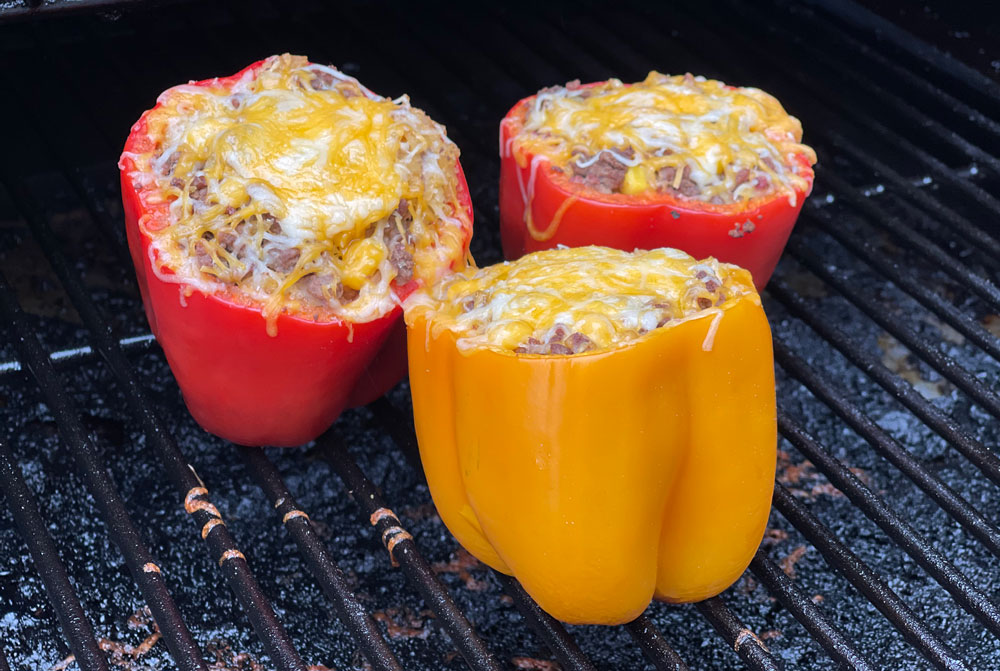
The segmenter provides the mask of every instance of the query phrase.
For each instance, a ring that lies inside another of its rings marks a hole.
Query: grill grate
[[[752,13],[737,2],[675,6],[663,17],[642,6],[605,13],[594,7],[497,9],[465,17],[426,6],[414,33],[411,19],[360,4],[335,10],[308,2],[287,10],[259,0],[202,7],[178,6],[111,19],[85,16],[0,27],[0,49],[14,66],[0,72],[3,89],[25,93],[0,113],[3,128],[25,130],[0,162],[0,312],[12,338],[0,347],[0,405],[11,409],[7,443],[0,442],[0,487],[58,618],[33,617],[50,638],[64,637],[80,669],[108,669],[108,619],[127,615],[120,603],[95,609],[86,574],[110,581],[108,563],[80,568],[64,514],[85,503],[66,504],[42,483],[60,476],[57,457],[32,457],[31,417],[51,417],[61,437],[45,454],[67,449],[170,652],[178,669],[240,668],[246,658],[223,659],[215,643],[205,641],[206,611],[234,620],[229,598],[219,607],[201,602],[214,572],[222,572],[258,642],[233,635],[279,670],[305,671],[305,659],[327,653],[338,668],[452,668],[449,644],[471,669],[547,668],[529,657],[549,652],[566,671],[651,665],[658,669],[751,667],[1000,669],[1000,611],[994,603],[1000,530],[982,511],[996,509],[1000,462],[994,451],[1000,414],[1000,341],[981,318],[1000,312],[1000,235],[984,223],[1000,209],[991,192],[1000,176],[1000,160],[987,149],[999,134],[1000,85],[926,45],[868,10],[845,4],[798,7],[780,1]],[[413,91],[416,104],[446,124],[462,152],[476,207],[475,257],[484,263],[498,260],[495,123],[515,100],[554,81],[642,77],[646,70],[693,71],[740,83],[762,83],[800,117],[822,160],[817,188],[765,298],[772,321],[779,374],[779,433],[804,461],[780,464],[770,536],[735,589],[692,607],[655,606],[622,628],[565,627],[540,610],[513,579],[473,567],[488,593],[457,588],[434,558],[456,551],[443,529],[401,512],[402,501],[428,501],[418,470],[405,388],[363,410],[348,413],[309,453],[234,449],[193,429],[141,318],[114,196],[114,158],[124,130],[159,90],[185,77],[228,73],[259,56],[285,48],[340,64],[379,92]],[[340,623],[320,620],[308,634],[282,622],[299,621],[308,580],[292,572],[291,597],[276,586],[274,565],[307,568]],[[186,570],[196,552],[145,504],[181,500],[217,566]],[[398,639],[388,609],[413,603],[428,608],[447,639]],[[370,521],[331,530],[305,511],[347,491],[358,505],[332,514]],[[273,535],[274,522],[254,521],[269,504],[304,558],[268,551],[246,536]],[[0,636],[0,668],[52,668],[10,636]],[[66,296],[51,307],[36,301],[49,290],[25,258],[35,247]],[[837,573],[807,559],[796,567],[794,550],[779,558],[780,534],[805,540]],[[129,427],[117,453],[89,422],[108,413]],[[409,588],[372,555],[367,540],[384,543]],[[814,494],[798,485],[812,468],[835,489]],[[342,481],[313,496],[308,485],[327,467]],[[185,453],[195,454],[219,492],[212,500]],[[162,462],[139,476],[123,467],[132,454]],[[146,499],[142,482],[163,482],[164,471],[175,493]],[[195,54],[173,48],[182,36],[206,47]],[[238,453],[243,459],[237,472],[218,465]],[[371,48],[381,38],[401,60]],[[521,626],[500,598],[503,592],[520,614]],[[240,490],[248,472],[260,491]],[[909,103],[916,96],[937,98],[926,106]],[[5,535],[0,548],[20,552]]]

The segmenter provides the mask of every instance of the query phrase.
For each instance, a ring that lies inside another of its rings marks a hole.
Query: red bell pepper
[[[530,252],[564,246],[602,245],[627,250],[671,247],[680,249],[697,258],[712,256],[721,261],[738,265],[749,270],[758,289],[762,289],[772,274],[806,197],[811,191],[814,175],[809,159],[801,153],[794,158],[802,165],[799,173],[809,184],[805,191],[796,191],[793,205],[787,193],[775,192],[743,202],[719,204],[677,198],[667,193],[652,191],[631,195],[617,193],[605,194],[572,182],[566,174],[558,172],[544,159],[514,146],[513,138],[522,130],[525,115],[536,95],[518,101],[502,120],[500,128],[500,222],[503,251],[506,259],[514,259]]]
[[[205,294],[189,285],[161,280],[153,270],[157,252],[151,249],[151,239],[138,224],[168,217],[168,204],[150,189],[140,190],[129,175],[136,167],[129,155],[152,151],[156,141],[146,133],[149,110],[132,127],[119,165],[127,236],[148,321],[163,350],[192,416],[205,430],[240,445],[296,446],[313,439],[330,426],[345,408],[367,403],[384,393],[406,374],[405,334],[399,305],[378,319],[361,324],[338,320],[314,322],[310,316],[282,313],[277,316],[275,336],[268,335],[260,307],[238,303],[223,291]],[[466,251],[472,234],[472,201],[461,165],[456,163],[458,182],[457,217],[463,222]],[[248,70],[259,70],[262,60],[229,77],[200,81],[197,86],[227,87],[232,85]],[[401,301],[418,287],[418,280],[393,288]],[[171,274],[169,267],[159,267],[160,274]]]

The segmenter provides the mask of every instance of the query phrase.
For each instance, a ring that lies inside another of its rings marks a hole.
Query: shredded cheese
[[[739,202],[780,191],[794,201],[797,192],[808,192],[805,164],[816,164],[815,151],[803,144],[801,122],[786,113],[776,98],[756,88],[736,88],[703,77],[663,75],[654,71],[642,82],[627,85],[616,79],[591,86],[573,84],[541,90],[527,106],[511,148],[501,147],[501,154],[513,153],[524,166],[528,156],[541,157],[573,178],[583,176],[604,154],[621,165],[622,178],[612,191],[630,194],[658,191],[693,200],[717,203]]]
[[[207,292],[226,291],[261,308],[271,330],[278,314],[287,310],[325,319],[340,318],[359,323],[379,318],[398,303],[393,288],[415,279],[429,284],[454,263],[462,262],[469,221],[457,203],[457,147],[447,139],[444,128],[413,107],[405,96],[392,101],[371,93],[356,80],[332,68],[309,63],[305,57],[285,55],[268,58],[260,69],[248,71],[234,83],[176,86],[163,93],[145,121],[153,149],[143,154],[123,155],[135,164],[131,176],[146,203],[169,201],[169,218],[143,221],[140,226],[150,238],[156,276]]]
[[[575,354],[613,349],[633,341],[656,329],[715,314],[702,348],[710,351],[723,311],[745,296],[760,301],[747,270],[709,258],[699,261],[678,250],[665,248],[631,252],[593,246],[542,251],[479,270],[471,268],[411,295],[404,304],[407,323],[412,326],[419,316],[428,320],[428,339],[446,329],[455,333],[460,348],[489,348],[526,354]]]

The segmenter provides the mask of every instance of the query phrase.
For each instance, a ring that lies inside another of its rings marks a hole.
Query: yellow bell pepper
[[[455,313],[454,300],[475,300],[451,287],[429,289],[406,304],[410,381],[420,454],[433,499],[444,523],[466,549],[489,566],[516,577],[546,612],[569,623],[614,624],[630,621],[643,612],[653,597],[670,602],[698,601],[718,594],[742,575],[760,542],[768,519],[776,456],[776,416],[770,329],[748,271],[711,260],[697,261],[671,249],[642,253],[672,252],[673,269],[685,272],[688,288],[696,267],[714,263],[724,288],[711,308],[692,311],[647,332],[579,354],[528,354],[515,352],[506,341],[492,344],[470,340],[445,313]],[[582,251],[575,249],[535,253],[497,269],[507,278],[520,263],[546,268],[549,291],[559,292],[557,262]],[[465,275],[488,285],[492,267]],[[527,321],[539,318],[529,307]],[[530,304],[526,297],[509,303]],[[595,275],[613,275],[595,268]]]

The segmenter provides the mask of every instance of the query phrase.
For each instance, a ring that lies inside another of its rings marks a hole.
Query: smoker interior
[[[932,12],[879,1],[876,14],[847,3],[670,3],[663,6],[508,4],[463,12],[432,4],[226,2],[107,6],[49,0],[32,14],[17,2],[0,4],[2,152],[0,156],[0,322],[0,402],[4,432],[0,474],[9,505],[0,506],[0,670],[13,669],[566,669],[1000,669],[998,486],[1000,463],[994,452],[1000,432],[1000,229],[996,226],[1000,98],[988,22],[946,6]],[[764,298],[775,339],[781,437],[775,506],[764,543],[748,573],[720,597],[700,605],[653,604],[640,622],[624,627],[565,627],[542,616],[515,585],[465,557],[434,512],[415,457],[406,383],[371,407],[347,412],[318,444],[290,450],[244,451],[202,432],[188,415],[161,351],[150,338],[125,246],[115,162],[130,124],[171,84],[234,72],[255,59],[284,50],[336,65],[384,95],[404,93],[446,126],[461,150],[477,213],[473,252],[482,265],[500,260],[497,220],[497,122],[517,98],[571,78],[640,80],[648,70],[697,73],[770,91],[799,119],[820,157],[817,185]],[[194,476],[195,469],[229,531],[200,539],[206,513],[186,514],[183,502]],[[396,546],[394,567],[382,543],[393,522],[368,523],[378,505],[390,507],[413,538]],[[56,547],[40,565],[30,555],[27,540]],[[157,642],[146,604],[169,618]],[[973,68],[926,44],[957,45]],[[143,557],[154,557],[161,575],[128,568]],[[218,563],[222,553],[238,548],[247,559]],[[296,505],[312,520],[282,518]],[[40,574],[53,584],[51,601]]]

